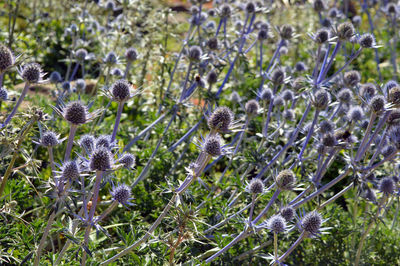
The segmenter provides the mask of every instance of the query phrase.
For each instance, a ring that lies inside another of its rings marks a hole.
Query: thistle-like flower
[[[47,80],[43,80],[44,75],[45,76],[40,65],[36,63],[28,63],[18,70],[19,75],[21,76],[24,81],[30,84],[38,84],[47,82]]]
[[[45,132],[44,132],[40,140],[40,142],[32,141],[36,144],[41,145],[45,147],[53,147],[59,144],[66,139],[60,139],[60,136],[55,133],[56,132],[51,131],[47,131]]]
[[[13,66],[15,62],[15,58],[11,50],[7,47],[3,45],[0,45],[0,74],[2,74]]]
[[[90,156],[89,167],[90,171],[104,171],[109,170],[112,168],[113,164],[113,156],[109,150],[110,149],[108,149],[104,147],[99,147],[94,150]]]
[[[125,153],[124,155],[119,158],[117,162],[121,164],[126,168],[128,169],[132,169],[134,167],[136,160],[135,156],[134,155],[129,153]]]
[[[264,185],[263,181],[259,178],[253,178],[248,185],[247,185],[245,190],[249,193],[252,194],[259,194],[264,193]]]
[[[57,114],[58,114],[62,117],[68,122],[73,125],[77,125],[84,124],[90,122],[94,119],[100,114],[102,110],[100,109],[93,112],[89,112],[87,106],[85,105],[80,101],[74,101],[65,105],[65,103],[61,102],[59,108],[53,107],[53,108]]]
[[[208,120],[208,125],[211,131],[212,130],[213,130],[217,132],[227,132],[231,129],[234,124],[234,115],[232,111],[227,107],[219,107],[215,109],[211,115]]]
[[[79,141],[79,145],[85,150],[87,154],[90,154],[93,150],[95,146],[95,140],[96,140],[94,136],[87,134],[81,137]]]
[[[103,90],[103,92],[106,96],[115,101],[120,103],[124,103],[140,93],[142,91],[138,90],[133,91],[132,89],[132,85],[127,81],[123,79],[114,82],[111,86],[110,90]]]
[[[296,181],[296,177],[293,171],[289,170],[283,170],[276,176],[275,181],[278,188],[282,190],[291,190],[293,187]]]
[[[111,194],[113,199],[114,200],[120,203],[126,207],[128,206],[126,205],[134,205],[129,201],[133,199],[131,196],[131,191],[130,187],[124,184],[121,184],[112,188]]]
[[[278,214],[279,215],[275,215],[268,219],[267,224],[267,228],[272,232],[276,234],[285,232],[286,230],[287,225],[286,224],[286,220],[282,216]]]
[[[301,222],[301,228],[305,231],[314,236],[316,236],[320,231],[321,226],[323,221],[322,218],[321,214],[320,214],[316,211],[314,211],[309,213],[304,216]]]

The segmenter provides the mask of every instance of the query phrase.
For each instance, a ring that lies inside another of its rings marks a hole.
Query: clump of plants
[[[397,254],[399,235],[398,222],[400,187],[400,86],[397,81],[397,29],[399,6],[392,2],[358,1],[322,1],[283,3],[272,1],[219,1],[193,0],[176,9],[156,1],[22,1],[6,3],[8,15],[0,21],[8,31],[0,37],[0,175],[1,224],[0,229],[0,260],[7,264],[133,264],[238,264],[242,262],[261,264],[374,264],[378,256],[381,264],[400,264]]]

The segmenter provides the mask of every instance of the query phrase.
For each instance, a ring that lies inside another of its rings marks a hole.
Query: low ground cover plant
[[[400,7],[396,1],[223,1],[192,0],[187,2],[139,0],[103,1],[32,1],[17,0],[3,2],[0,41],[0,207],[0,259],[2,264],[61,265],[209,265],[263,264],[284,265],[400,265],[398,218],[400,189],[400,86],[398,82],[398,15]]]

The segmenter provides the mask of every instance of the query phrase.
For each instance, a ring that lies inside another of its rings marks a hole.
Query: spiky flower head
[[[213,70],[211,70],[207,75],[207,83],[209,84],[213,84],[217,82],[218,78],[218,77],[217,73]]]
[[[279,31],[281,38],[285,40],[289,40],[293,37],[294,33],[294,29],[293,26],[286,24],[282,26],[281,27]]]
[[[96,147],[96,149],[91,153],[89,164],[90,170],[95,171],[105,171],[111,169],[111,168],[113,164],[113,160],[112,155],[108,148],[104,147],[100,146],[102,147]]]
[[[395,80],[391,80],[389,81],[384,85],[383,90],[384,92],[388,93],[390,90],[391,89],[394,87],[400,86],[399,85]]]
[[[337,29],[337,35],[340,40],[344,41],[348,41],[353,36],[355,31],[354,28],[353,24],[349,22],[340,23]]]
[[[322,44],[328,41],[329,37],[329,31],[326,29],[319,29],[314,35],[314,41],[319,44]]]
[[[48,147],[52,147],[57,145],[60,143],[59,136],[55,133],[52,131],[45,131],[47,132],[43,133],[41,140],[41,144],[44,146]]]
[[[339,102],[344,103],[348,103],[352,100],[353,96],[353,94],[351,90],[347,88],[342,88],[339,92],[337,96]]]
[[[392,194],[393,194],[395,186],[393,179],[390,177],[386,177],[381,180],[379,187],[380,191],[387,195]]]
[[[394,86],[396,87],[392,87],[389,91],[388,97],[388,101],[394,104],[400,104],[400,86]]]
[[[50,75],[49,79],[51,83],[55,83],[53,84],[60,83],[62,80],[62,78],[60,73],[56,71],[53,71]]]
[[[363,119],[364,113],[361,107],[359,106],[353,106],[349,109],[347,117],[349,121],[353,122],[360,121]]]
[[[103,62],[110,66],[113,65],[117,64],[118,62],[118,57],[115,53],[115,52],[112,51],[108,53],[103,60],[105,61]]]
[[[81,137],[79,141],[79,145],[88,153],[90,154],[93,150],[95,146],[95,141],[96,141],[95,137],[89,134],[86,134]]]
[[[30,84],[41,83],[43,82],[43,76],[45,75],[42,71],[42,69],[40,65],[36,63],[29,63],[25,65],[19,71],[19,73],[24,81],[30,83]]]
[[[212,135],[214,136],[209,136],[205,139],[203,147],[203,151],[204,151],[211,156],[218,156],[222,154],[222,148],[221,139],[219,135]]]
[[[400,109],[395,109],[391,111],[387,118],[386,123],[390,126],[399,126],[400,124]]]
[[[84,79],[78,79],[75,83],[76,88],[80,91],[84,91],[86,87],[86,83]]]
[[[297,62],[295,66],[295,71],[298,72],[302,72],[307,70],[307,65],[306,67],[305,63],[300,61],[301,62]]]
[[[285,78],[285,73],[282,68],[278,68],[274,70],[271,75],[271,81],[275,84],[282,84],[284,82]]]
[[[363,97],[368,100],[372,98],[376,93],[376,86],[372,83],[365,83],[360,86],[360,95]]]
[[[381,95],[376,95],[370,100],[369,105],[371,110],[375,113],[380,113],[384,110],[385,106],[385,98]]]
[[[313,7],[316,12],[320,12],[326,9],[327,8],[326,4],[324,0],[314,0],[313,5]]]
[[[138,56],[138,53],[136,49],[132,47],[128,48],[125,52],[125,56],[128,62],[132,62],[136,60],[137,60]]]
[[[2,73],[4,72],[14,65],[15,61],[13,54],[9,48],[3,45],[0,45],[0,73]]]
[[[260,99],[266,102],[268,102],[272,99],[273,95],[273,93],[271,89],[269,88],[263,88],[263,89],[260,94]]]
[[[277,176],[275,181],[278,188],[282,190],[291,190],[293,187],[296,181],[296,177],[293,171],[289,170],[282,170]]]
[[[284,207],[280,210],[280,214],[286,221],[287,222],[293,219],[295,212],[295,210],[290,206],[286,206],[288,207]]]
[[[254,2],[251,1],[247,2],[247,3],[245,7],[246,12],[249,13],[254,13],[256,10],[256,4],[255,6]]]
[[[354,26],[359,27],[361,24],[362,20],[361,16],[357,16],[359,15],[355,16],[354,16],[352,20]]]
[[[319,231],[322,224],[322,217],[316,210],[305,215],[302,220],[301,223],[302,228],[307,232],[313,235],[317,235]]]
[[[130,153],[125,153],[118,161],[118,163],[123,164],[125,168],[129,168],[128,169],[132,168],[135,164],[136,159],[134,155]]]
[[[284,101],[282,97],[282,96],[279,95],[275,95],[273,98],[273,106],[275,106],[279,107],[284,105]]]
[[[329,132],[325,134],[324,134],[322,138],[322,144],[326,147],[331,147],[336,145],[337,143],[337,141],[335,135],[330,132]]]
[[[210,38],[207,42],[207,47],[211,50],[217,50],[219,46],[218,41],[219,40],[215,37]]]
[[[274,233],[281,233],[285,232],[287,225],[286,226],[286,221],[282,216],[278,214],[271,217],[267,222],[267,228]]]
[[[113,188],[113,189],[111,192],[111,194],[113,198],[113,200],[117,201],[122,204],[124,205],[129,204],[129,200],[131,200],[131,191],[130,187],[124,184],[122,184]]]
[[[61,86],[61,87],[63,90],[64,91],[69,92],[71,88],[71,85],[69,81],[64,81]]]
[[[260,194],[264,192],[264,184],[260,178],[253,178],[248,185],[246,189],[249,193],[254,194]]]
[[[241,102],[241,98],[239,94],[235,91],[233,91],[230,96],[230,100],[233,102],[237,103]]]
[[[360,44],[362,48],[373,48],[375,45],[375,39],[372,34],[368,33],[361,35],[361,36],[359,40],[359,44]]]
[[[0,101],[6,101],[8,98],[8,92],[6,88],[2,87],[0,87]]]
[[[86,106],[80,101],[73,101],[75,102],[71,102],[65,107],[63,115],[66,120],[70,123],[74,125],[84,124],[87,122],[88,118],[88,111]]]
[[[108,0],[105,4],[105,9],[109,10],[110,11],[114,11],[116,6],[115,7],[115,2],[112,0]]]
[[[395,126],[394,128],[393,126],[389,132],[390,139],[392,143],[393,143],[398,150],[400,150],[400,126]]]
[[[326,17],[321,20],[321,25],[326,28],[330,28],[332,25],[332,20],[329,18]]]
[[[96,148],[103,147],[108,148],[106,149],[111,149],[112,144],[111,141],[111,136],[109,135],[102,135],[97,138],[96,138],[95,142],[95,146]]]
[[[257,101],[253,99],[248,101],[245,106],[245,110],[247,114],[247,115],[252,116],[257,115],[260,108],[260,107]]]
[[[289,89],[284,90],[281,94],[283,99],[287,102],[292,101],[294,98],[294,93]]]
[[[81,48],[76,51],[75,52],[75,58],[79,61],[83,61],[87,58],[88,54],[87,50],[83,48]]]
[[[258,33],[258,40],[264,40],[268,39],[269,36],[268,31],[269,30],[261,29]]]
[[[313,103],[316,108],[320,110],[323,110],[327,108],[329,104],[330,100],[330,96],[328,92],[324,89],[319,89],[315,94],[314,96]]]
[[[323,120],[320,124],[320,132],[324,134],[326,133],[333,132],[335,128],[335,126],[334,122],[333,122],[329,120]]]
[[[77,179],[80,175],[80,171],[79,166],[75,160],[70,161],[66,162],[62,165],[61,171],[61,175],[64,180],[73,180]]]
[[[111,73],[111,75],[118,77],[122,77],[124,75],[122,70],[119,68],[113,68],[110,73]]]
[[[361,76],[359,72],[354,70],[350,71],[349,71],[344,74],[344,82],[347,86],[352,87],[356,86],[361,80]]]
[[[220,7],[219,12],[220,16],[224,18],[226,17],[230,17],[232,13],[232,9],[230,5],[226,3],[225,3]]]
[[[200,61],[200,59],[202,55],[202,49],[198,46],[191,46],[189,50],[188,55],[189,60],[194,61]]]
[[[130,99],[131,97],[130,89],[131,85],[125,80],[121,80],[118,80],[112,84],[111,88],[111,92],[114,100],[120,102],[124,102]]]
[[[306,84],[306,82],[305,78],[301,77],[299,77],[295,79],[292,83],[292,88],[296,91],[298,91],[304,88]]]
[[[295,115],[294,110],[290,109],[286,109],[288,110],[284,110],[283,114],[283,118],[288,121],[293,121],[295,117]]]
[[[383,147],[381,153],[385,158],[388,157],[393,154],[393,153],[397,151],[397,149],[393,146],[391,145],[387,145]]]
[[[211,130],[214,130],[218,132],[227,132],[232,125],[233,123],[234,116],[231,110],[227,107],[218,107],[213,112],[208,120],[208,125]]]

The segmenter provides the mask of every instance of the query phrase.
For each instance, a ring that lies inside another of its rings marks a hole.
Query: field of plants
[[[238,0],[2,0],[0,4],[0,265],[357,265],[400,265],[400,119],[399,50],[400,2],[387,0],[260,0],[256,1]]]

